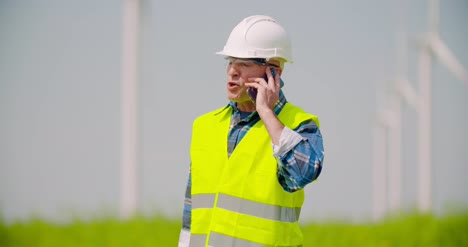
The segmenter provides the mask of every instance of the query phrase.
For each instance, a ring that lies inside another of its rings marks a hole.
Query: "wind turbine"
[[[124,219],[132,216],[136,211],[138,207],[138,132],[137,125],[138,113],[138,94],[137,90],[138,86],[138,52],[139,18],[139,0],[123,0],[123,23],[122,46],[122,66],[121,75],[122,79],[121,90],[121,108],[122,112],[121,119],[121,152],[120,187],[120,217]]]
[[[400,14],[397,19],[399,22],[397,36],[396,76],[393,80],[389,82],[390,92],[384,96],[380,94],[388,89],[377,88],[378,109],[382,109],[382,101],[386,101],[388,105],[385,106],[385,110],[378,111],[376,121],[374,127],[374,144],[373,189],[373,216],[374,220],[380,220],[388,211],[397,212],[401,207],[402,175],[402,128],[401,105],[401,95],[395,91],[395,85],[405,84],[408,80],[407,65],[408,56],[407,53],[407,37],[405,28],[406,24],[406,6],[400,1],[401,5],[399,9]]]
[[[375,220],[382,218],[388,211],[397,212],[401,207],[402,176],[402,124],[400,95],[396,93],[391,93],[385,100],[389,102],[385,109],[378,112],[373,131],[374,141],[373,191],[373,204],[374,209],[373,216]],[[399,84],[407,80],[405,76],[400,73],[391,84]],[[382,108],[382,103],[380,99],[385,98],[377,94],[378,108]],[[383,91],[382,89],[377,91]]]
[[[444,65],[460,80],[468,84],[468,73],[460,63],[452,52],[445,44],[438,34],[439,10],[439,0],[430,0],[429,9],[429,30],[419,42],[419,58],[418,71],[419,93],[413,88],[408,79],[407,70],[408,51],[407,46],[408,41],[404,29],[400,27],[397,57],[397,76],[393,83],[395,91],[390,94],[390,106],[384,111],[378,111],[376,125],[374,129],[374,177],[373,181],[374,189],[374,219],[380,219],[387,211],[386,203],[387,183],[388,182],[389,204],[389,209],[396,211],[401,207],[401,181],[402,169],[401,152],[402,148],[401,115],[401,99],[418,113],[418,131],[417,135],[418,141],[418,207],[421,212],[429,212],[432,207],[432,191],[431,124],[432,101],[431,92],[432,58],[433,56]],[[388,169],[388,180],[385,173]]]
[[[424,36],[421,43],[419,57],[418,75],[419,87],[418,108],[419,112],[418,135],[418,169],[419,173],[418,188],[418,206],[420,211],[427,212],[432,209],[432,159],[431,155],[432,141],[431,126],[432,118],[432,93],[431,89],[432,69],[432,58],[446,66],[451,73],[460,80],[465,82],[468,86],[468,73],[460,63],[452,52],[445,44],[440,37],[438,32],[439,18],[439,0],[429,0],[429,30]]]

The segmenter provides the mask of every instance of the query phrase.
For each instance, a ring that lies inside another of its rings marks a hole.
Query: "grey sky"
[[[139,112],[141,209],[148,213],[161,211],[171,216],[180,217],[189,163],[189,146],[192,120],[198,115],[226,104],[225,89],[225,61],[214,53],[222,48],[231,30],[238,21],[251,14],[271,15],[284,25],[292,38],[294,63],[286,66],[284,91],[289,101],[320,117],[326,155],[323,172],[318,181],[306,188],[306,201],[302,212],[303,220],[319,220],[333,218],[360,220],[370,219],[372,210],[372,126],[377,109],[376,89],[394,78],[396,70],[396,35],[399,21],[405,21],[411,38],[417,38],[426,28],[426,1],[408,1],[406,13],[398,1],[262,1],[245,1],[228,2],[214,1],[142,1]],[[53,219],[67,219],[73,214],[96,215],[104,211],[117,212],[119,197],[120,121],[121,1],[32,1],[6,1],[0,2],[0,211],[7,219],[24,218],[34,213]],[[452,204],[468,206],[466,173],[468,161],[468,133],[465,128],[468,124],[468,85],[454,78],[445,67],[436,62],[434,66],[433,97],[433,124],[434,208],[440,213]],[[441,2],[440,34],[464,66],[468,68],[468,32],[465,27],[468,22],[468,2],[461,0]],[[403,200],[404,207],[410,209],[416,205],[416,119],[413,111],[405,106]],[[413,46],[409,56],[410,80],[416,81],[416,51]]]

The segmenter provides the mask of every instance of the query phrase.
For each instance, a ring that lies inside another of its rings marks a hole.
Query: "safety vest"
[[[273,155],[270,138],[262,121],[258,121],[243,138],[229,157],[227,151],[227,141],[232,109],[227,107],[202,115],[193,122],[191,152],[192,199],[191,236],[190,247],[220,247],[301,246],[303,242],[302,232],[298,223],[300,211],[304,200],[304,192],[301,190],[291,193],[284,191],[277,179],[277,162]],[[312,120],[318,125],[318,118],[305,112],[297,107],[287,103],[278,116],[279,120],[287,127],[294,129],[303,121]]]

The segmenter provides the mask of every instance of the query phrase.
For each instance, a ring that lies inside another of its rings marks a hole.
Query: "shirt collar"
[[[276,115],[278,115],[281,111],[287,102],[287,100],[282,90],[281,89],[279,95],[279,99],[276,103],[273,109]],[[224,110],[229,108],[230,107],[233,111],[233,113],[238,113],[239,111],[239,109],[237,107],[237,103],[232,101],[231,101],[220,111],[224,111]],[[254,111],[248,118],[250,118],[258,112]]]

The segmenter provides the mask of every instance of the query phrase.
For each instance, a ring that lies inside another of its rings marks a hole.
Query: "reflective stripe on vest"
[[[293,208],[271,205],[252,201],[239,198],[224,194],[219,194],[218,198],[217,205],[214,205],[216,194],[197,194],[192,196],[192,209],[203,208],[212,208],[216,206],[217,208],[221,208],[238,213],[245,214],[265,219],[286,222],[294,222],[298,221],[301,208]]]
[[[226,246],[235,247],[265,247],[265,245],[260,244],[241,239],[235,238],[214,232],[210,232],[210,239],[208,245],[210,247],[222,247]],[[203,234],[191,234],[190,241],[190,247],[202,247],[206,245],[207,235]],[[303,245],[297,245],[295,246],[277,246],[280,247],[300,247]]]

